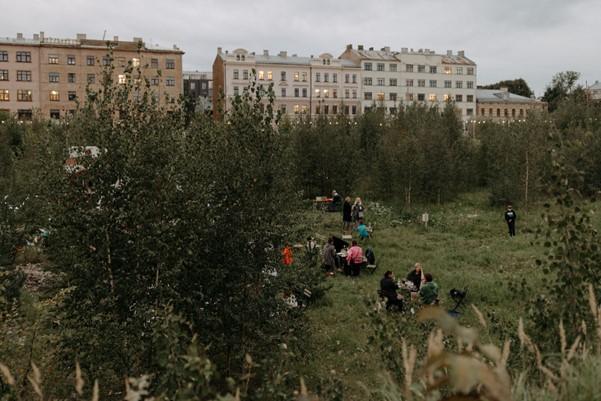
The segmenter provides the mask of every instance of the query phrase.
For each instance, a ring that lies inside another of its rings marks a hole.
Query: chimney
[[[369,50],[372,51],[374,50],[374,47],[369,47]]]
[[[217,54],[220,55],[222,54],[222,47],[217,47]]]
[[[281,57],[285,57],[283,58],[287,57],[287,51],[280,51],[279,56]]]
[[[347,44],[346,46],[346,50],[352,50],[353,46],[352,44]]]
[[[17,33],[16,36],[18,37],[15,37],[19,40],[22,40],[23,38],[23,34],[21,33]]]
[[[116,34],[113,38],[114,43],[115,42],[118,42],[119,40],[119,38]]]
[[[77,40],[85,40],[86,38],[86,34],[84,33],[77,33],[76,36]]]
[[[458,56],[461,57],[465,57],[465,51],[463,50],[459,50],[458,52]]]
[[[360,44],[359,46],[358,44],[358,50],[363,51],[364,50],[364,46]]]
[[[269,56],[269,51],[267,50],[263,50],[263,55],[265,56]]]
[[[387,46],[381,49],[381,50],[385,52],[386,53],[390,53],[390,48],[391,47]]]
[[[403,47],[402,49],[401,47],[401,53],[408,53],[408,49],[407,47]]]
[[[39,41],[39,34],[35,33],[34,35],[33,33],[33,39],[37,41],[38,39]]]
[[[451,56],[453,55],[453,51],[451,50],[447,50],[446,52],[447,56]]]

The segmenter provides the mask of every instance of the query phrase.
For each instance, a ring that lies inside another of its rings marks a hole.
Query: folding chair
[[[454,317],[458,317],[460,314],[459,310],[458,310],[463,303],[467,295],[467,288],[466,288],[462,291],[454,288],[450,290],[449,294],[451,298],[455,303],[454,307],[452,309],[448,310],[449,315],[450,315]]]

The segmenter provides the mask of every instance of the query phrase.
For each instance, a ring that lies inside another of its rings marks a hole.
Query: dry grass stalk
[[[92,396],[92,400],[90,401],[99,401],[99,385],[98,380],[95,380],[94,382]]]
[[[33,391],[37,394],[41,401],[42,399],[43,401],[43,394],[41,388],[42,381],[41,380],[41,374],[37,366],[32,362],[31,367],[32,365],[32,375],[28,375],[28,379],[32,387]]]
[[[76,360],[75,379],[75,390],[80,397],[83,393],[84,381],[82,377],[82,374],[79,362],[77,361]]]
[[[482,327],[486,329],[487,327],[487,323],[481,311],[473,304],[471,304],[471,306],[475,313]]]
[[[416,348],[413,346],[411,346],[408,351],[407,345],[405,339],[402,339],[402,354],[405,373],[405,387],[404,389],[405,397],[408,401],[412,399],[411,385],[413,381],[413,376],[417,355]]]
[[[15,385],[15,380],[13,376],[7,366],[1,363],[0,364],[0,372],[4,378],[5,381],[8,385],[13,386]]]
[[[561,350],[562,359],[565,359],[567,345],[567,341],[564,327],[563,322],[564,321],[560,320],[559,327]]]

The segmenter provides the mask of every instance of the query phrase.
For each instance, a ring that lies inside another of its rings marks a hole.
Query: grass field
[[[421,262],[425,271],[433,274],[440,287],[441,305],[450,309],[452,302],[447,294],[451,288],[468,288],[467,302],[459,318],[462,324],[469,326],[477,325],[477,318],[469,304],[474,304],[482,311],[489,323],[490,340],[496,341],[514,334],[518,318],[524,314],[527,306],[518,284],[523,278],[534,284],[542,278],[535,270],[535,259],[543,256],[542,247],[531,244],[535,239],[534,229],[541,223],[540,209],[534,208],[529,212],[518,208],[517,237],[509,238],[503,216],[504,209],[489,207],[485,194],[467,194],[442,207],[418,208],[414,210],[414,216],[426,211],[430,214],[430,224],[427,229],[417,222],[370,214],[370,203],[367,203],[366,221],[377,221],[374,238],[363,242],[362,246],[372,246],[376,254],[378,267],[373,275],[363,273],[357,280],[340,275],[328,279],[333,286],[317,307],[310,309],[309,316],[313,330],[312,354],[305,369],[306,376],[315,378],[333,375],[343,382],[345,400],[366,400],[365,388],[370,389],[381,387],[385,372],[379,348],[367,340],[374,332],[368,312],[370,307],[366,300],[376,301],[379,282],[385,270],[392,270],[397,277],[404,277],[416,261]],[[316,221],[316,234],[324,236],[341,233],[341,218],[340,214],[314,212]],[[424,349],[427,333],[419,330],[414,316],[389,313],[388,319],[400,319],[408,328],[408,341]]]

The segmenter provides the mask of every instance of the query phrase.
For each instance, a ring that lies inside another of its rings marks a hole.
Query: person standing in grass
[[[333,243],[333,237],[329,237],[327,243],[324,247],[322,256],[323,258],[323,265],[325,270],[328,275],[333,275],[336,267],[336,251],[335,247]]]
[[[516,212],[513,209],[511,204],[508,204],[506,210],[504,214],[504,217],[508,226],[509,234],[510,238],[511,237],[515,236],[515,223],[517,216]]]
[[[362,203],[361,198],[357,197],[352,207],[352,216],[353,220],[356,224],[360,221],[359,220],[364,218],[364,213],[365,209]]]
[[[350,231],[351,227],[352,219],[352,208],[351,201],[350,197],[347,196],[344,201],[342,210],[343,218],[343,231],[346,231],[344,232]]]
[[[438,287],[437,283],[433,281],[433,277],[431,273],[427,273],[423,276],[425,276],[425,283],[421,287],[419,292],[422,302],[422,304],[427,305],[433,305],[438,303]]]
[[[349,267],[349,272],[351,276],[360,276],[360,269],[363,262],[363,251],[361,247],[359,247],[356,240],[353,240],[350,248],[347,253],[347,260]]]

